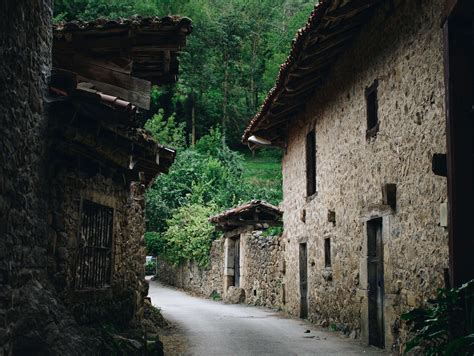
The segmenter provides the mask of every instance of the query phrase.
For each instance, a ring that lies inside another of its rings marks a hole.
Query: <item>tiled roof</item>
[[[225,211],[215,216],[209,218],[209,221],[216,224],[226,220],[248,212],[254,211],[258,209],[273,213],[276,216],[281,217],[283,213],[278,207],[268,203],[262,200],[252,200],[252,201],[234,208]]]
[[[292,43],[289,55],[284,63],[280,66],[280,70],[274,86],[268,93],[259,111],[251,120],[244,132],[242,139],[245,144],[251,135],[257,134],[273,142],[281,140],[283,135],[283,126],[289,119],[300,111],[317,86],[321,84],[327,73],[337,58],[352,41],[360,28],[364,25],[371,14],[373,7],[384,0],[320,0],[311,14],[305,26],[297,32],[296,36]]]
[[[84,31],[104,31],[128,28],[138,28],[150,30],[160,30],[179,29],[184,32],[189,33],[192,31],[192,23],[190,19],[186,17],[170,16],[166,16],[161,18],[157,17],[144,17],[136,16],[129,18],[124,18],[113,20],[101,18],[91,21],[73,21],[57,24],[53,26],[53,31],[56,36],[67,32]]]

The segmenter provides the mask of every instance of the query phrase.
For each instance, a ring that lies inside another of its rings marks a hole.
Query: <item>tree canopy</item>
[[[137,15],[146,16],[162,16],[170,14],[191,17],[194,29],[188,40],[188,44],[180,58],[180,78],[178,84],[154,89],[154,106],[152,113],[162,108],[165,120],[173,115],[177,125],[183,123],[188,142],[192,141],[192,135],[198,138],[206,134],[210,127],[220,125],[224,134],[223,138],[231,148],[241,148],[240,139],[244,128],[251,118],[257,111],[268,91],[273,85],[280,65],[289,53],[291,42],[297,30],[305,24],[307,18],[317,0],[182,0],[178,1],[168,0],[55,0],[55,21],[90,20],[101,17],[114,18]]]
[[[193,21],[193,32],[188,38],[188,44],[180,56],[180,77],[178,83],[169,86],[153,87],[151,94],[152,104],[145,127],[159,143],[178,149],[178,155],[168,174],[159,176],[147,191],[146,204],[147,232],[145,237],[149,254],[160,255],[174,264],[193,259],[202,265],[206,264],[214,231],[208,220],[209,216],[252,199],[263,199],[277,205],[281,199],[281,173],[267,170],[255,161],[247,163],[242,154],[235,151],[244,148],[239,141],[246,125],[258,109],[275,80],[281,63],[285,60],[297,29],[304,25],[316,0],[106,0],[55,0],[54,21],[89,20],[104,17],[112,19],[117,17],[178,15],[190,17]],[[270,152],[271,160],[279,162],[279,155]],[[246,162],[247,172],[243,171]]]

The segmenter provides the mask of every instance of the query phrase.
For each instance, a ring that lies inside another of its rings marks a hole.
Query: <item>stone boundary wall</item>
[[[257,231],[248,236],[244,242],[245,253],[244,272],[244,283],[241,285],[245,292],[246,299],[244,300],[249,304],[281,309],[283,303],[283,289],[284,265],[283,258],[284,248],[281,236],[261,236],[261,232]]]
[[[284,270],[283,253],[284,249],[281,236],[261,236],[261,231],[241,235],[241,288],[245,293],[245,302],[249,304],[258,305],[274,308],[281,308],[283,299],[283,282]],[[195,262],[189,262],[179,266],[173,266],[159,258],[157,264],[157,279],[166,284],[180,288],[205,297],[210,297],[214,291],[224,298],[224,238],[213,242],[211,250],[210,263],[206,268],[200,267]]]
[[[196,262],[188,262],[178,266],[174,266],[160,258],[157,259],[157,279],[166,284],[180,288],[205,297],[210,297],[213,292],[217,292],[221,297],[223,294],[223,287],[224,239],[219,239],[212,242],[210,257],[210,264],[206,267],[200,267]]]

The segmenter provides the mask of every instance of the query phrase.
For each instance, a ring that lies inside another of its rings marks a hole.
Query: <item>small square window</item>
[[[377,79],[370,87],[366,88],[365,95],[366,99],[367,111],[367,123],[366,138],[374,137],[377,133],[379,128],[378,107],[377,89],[378,85]]]

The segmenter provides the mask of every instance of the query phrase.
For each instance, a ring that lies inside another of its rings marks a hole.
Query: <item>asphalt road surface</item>
[[[161,309],[165,318],[178,325],[183,332],[188,344],[187,354],[192,355],[367,355],[383,354],[378,349],[361,346],[357,341],[342,337],[337,333],[320,328],[298,319],[291,319],[269,309],[244,305],[228,305],[223,303],[191,296],[183,292],[166,287],[156,282],[150,281],[150,295],[153,304]]]

